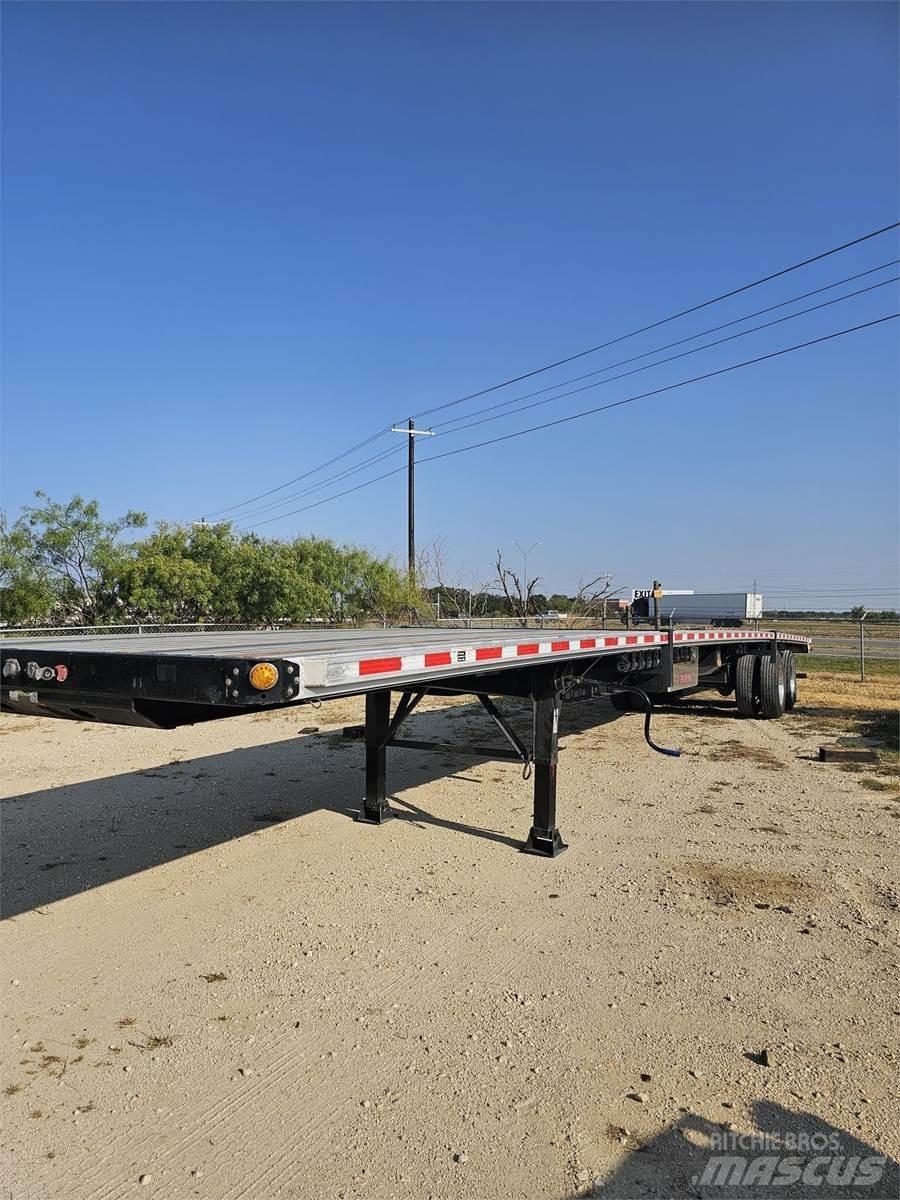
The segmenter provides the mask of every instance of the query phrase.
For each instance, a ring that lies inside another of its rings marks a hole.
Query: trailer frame
[[[643,696],[647,706],[646,738],[650,747],[649,720],[653,701],[715,688],[726,694],[736,684],[738,659],[750,655],[757,664],[764,656],[780,670],[785,650],[809,651],[809,640],[798,635],[756,630],[670,629],[649,633],[555,630],[409,630],[303,633],[215,634],[133,637],[102,636],[74,647],[46,639],[0,642],[0,702],[4,709],[22,714],[172,728],[180,725],[359,694],[365,694],[365,792],[357,820],[381,826],[393,817],[387,790],[387,749],[447,752],[455,747],[400,737],[402,727],[425,695],[476,696],[507,745],[460,747],[463,751],[523,764],[523,775],[533,775],[533,820],[522,850],[534,856],[554,858],[567,848],[556,822],[560,716],[564,701],[577,693]],[[493,702],[493,696],[521,698],[532,706],[532,745],[529,749]],[[252,688],[251,668],[262,661],[275,667],[278,679],[266,692]],[[780,714],[755,707],[754,715],[771,716]],[[391,692],[400,697],[392,714]]]

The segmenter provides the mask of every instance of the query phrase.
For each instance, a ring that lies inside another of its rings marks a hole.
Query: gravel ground
[[[564,711],[559,820],[571,850],[553,862],[518,854],[530,821],[530,791],[516,765],[406,751],[389,755],[389,782],[400,819],[376,829],[347,818],[360,801],[363,747],[338,737],[335,726],[360,718],[361,705],[349,702],[166,732],[8,717],[0,719],[4,806],[2,876],[5,1028],[3,1122],[6,1185],[12,1198],[346,1198],[503,1198],[897,1195],[896,1175],[870,1187],[725,1188],[702,1182],[712,1149],[727,1132],[839,1139],[839,1155],[899,1155],[893,1096],[897,1078],[896,837],[900,803],[864,776],[813,760],[823,733],[810,713],[771,723],[737,720],[727,702],[668,710],[655,720],[655,737],[686,752],[666,760],[645,748],[639,716],[619,716],[597,701]],[[409,737],[485,741],[485,715],[472,705],[424,707],[409,720]]]

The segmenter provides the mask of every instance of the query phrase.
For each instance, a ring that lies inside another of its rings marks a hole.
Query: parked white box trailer
[[[677,623],[711,623],[715,625],[739,626],[743,622],[761,618],[763,609],[763,596],[758,593],[707,593],[677,594],[664,591],[658,602],[661,620],[667,624],[672,616]],[[653,597],[642,597],[634,602],[634,618],[639,621],[653,620],[655,613]]]

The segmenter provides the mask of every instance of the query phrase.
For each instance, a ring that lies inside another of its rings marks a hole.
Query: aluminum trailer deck
[[[425,694],[477,696],[505,739],[504,747],[469,747],[492,757],[519,760],[534,773],[534,820],[523,850],[552,857],[565,848],[555,822],[559,713],[564,699],[607,693],[619,707],[645,708],[647,741],[653,700],[715,687],[724,695],[735,691],[742,715],[776,718],[793,706],[796,690],[795,652],[808,652],[811,643],[803,636],[747,629],[673,629],[648,631],[541,629],[440,629],[413,627],[396,629],[99,635],[76,639],[40,637],[0,641],[0,701],[4,710],[22,714],[169,728],[239,714],[366,693],[366,792],[359,819],[381,825],[392,815],[386,792],[386,749],[392,747],[447,752],[449,747],[399,738],[402,725]],[[490,696],[512,696],[531,701],[533,711],[532,745],[527,748],[496,708]],[[402,694],[392,716],[390,703],[392,690]]]

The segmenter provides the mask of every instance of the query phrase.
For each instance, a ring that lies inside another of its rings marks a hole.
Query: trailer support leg
[[[366,720],[365,725],[366,788],[363,808],[355,818],[363,823],[382,824],[393,816],[386,794],[386,750],[390,725],[390,690],[366,692],[365,701]]]
[[[541,684],[533,695],[534,715],[534,791],[533,824],[523,849],[525,853],[554,858],[567,848],[556,825],[556,796],[558,753],[558,729],[561,699],[553,680]]]

